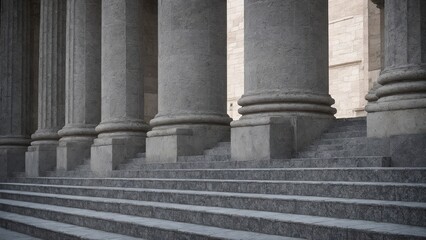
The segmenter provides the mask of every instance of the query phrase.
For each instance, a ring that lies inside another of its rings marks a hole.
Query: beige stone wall
[[[228,43],[227,48],[228,53],[227,60],[228,67],[227,72],[227,92],[228,90],[227,105],[228,113],[231,118],[236,119],[240,117],[237,111],[239,107],[237,101],[244,92],[244,0],[227,0],[227,6],[228,14],[227,25],[228,33],[227,39]]]
[[[329,0],[329,79],[330,93],[337,103],[333,106],[337,109],[336,117],[353,117],[366,115],[364,109],[366,102],[364,98],[372,84],[377,79],[380,69],[380,11],[368,0]],[[243,93],[244,79],[244,58],[243,54],[244,26],[244,0],[227,0],[228,6],[228,114],[235,119],[239,118],[237,101]]]
[[[365,101],[361,95],[362,82],[364,78],[363,63],[363,57],[364,33],[363,28],[364,24],[363,7],[364,0],[329,0],[329,85],[330,93],[336,102],[334,106],[337,110],[336,117],[353,117],[359,115],[364,115],[363,106],[365,105]]]

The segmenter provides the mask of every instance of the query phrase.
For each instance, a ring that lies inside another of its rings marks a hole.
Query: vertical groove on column
[[[93,138],[96,134],[94,127],[100,122],[100,95],[101,73],[100,69],[101,47],[101,0],[68,0],[67,5],[66,44],[65,49],[66,53],[65,57],[66,65],[65,71],[66,75],[66,95],[65,99],[66,105],[65,126],[59,133],[61,137],[72,137],[78,135]]]
[[[41,0],[41,13],[40,34],[39,69],[41,70],[39,73],[39,127],[35,134],[32,136],[34,140],[58,140],[57,131],[63,126],[65,109],[64,108],[65,64],[64,60],[65,56],[65,33],[66,0]]]
[[[1,3],[1,16],[0,61],[0,108],[1,112],[0,123],[0,145],[28,145],[28,133],[27,123],[29,115],[29,107],[27,103],[30,84],[30,51],[29,44],[30,28],[29,23],[31,19],[29,16],[30,2],[23,0],[3,0]]]

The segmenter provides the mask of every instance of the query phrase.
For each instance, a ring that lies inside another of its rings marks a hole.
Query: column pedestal
[[[144,1],[132,0],[103,0],[102,5],[102,73],[101,110],[102,122],[95,128],[98,135],[91,148],[91,170],[100,176],[107,176],[125,160],[136,156],[137,152],[144,152],[146,133],[150,127],[144,121],[144,87],[143,54],[144,50],[143,29],[143,7]]]
[[[66,8],[67,0],[41,0],[40,23],[40,31],[39,68],[38,101],[38,130],[31,136],[32,140],[31,145],[26,153],[25,160],[25,169],[27,177],[36,177],[42,175],[45,171],[54,170],[56,166],[57,155],[56,150],[59,138],[58,131],[64,126],[65,118],[65,64]]]
[[[426,2],[421,0],[394,1],[386,0],[384,4],[384,69],[380,74],[378,81],[380,85],[375,91],[375,101],[370,101],[366,107],[367,115],[367,136],[371,139],[379,139],[384,142],[387,155],[391,157],[391,165],[401,167],[422,167],[426,166],[425,158],[426,154]]]
[[[239,112],[243,116],[238,120],[231,123],[231,154],[233,160],[263,160],[288,158],[318,137],[334,120],[335,109],[330,106],[335,103],[328,93],[328,10],[327,0],[313,1],[296,0],[292,1],[271,0],[269,1],[245,1],[244,9],[245,25],[245,46],[244,50],[245,60],[245,93],[238,102],[242,107]]]
[[[15,172],[23,172],[25,169],[25,153],[30,141],[30,133],[29,129],[30,121],[30,100],[29,93],[31,81],[31,28],[31,2],[24,0],[6,0],[1,1],[0,50],[0,170],[0,178],[4,178],[11,175]]]
[[[66,73],[66,98],[65,125],[63,129],[58,132],[61,137],[57,151],[57,170],[68,171],[83,163],[84,160],[90,158],[90,148],[97,135],[95,128],[100,121],[101,117],[101,4],[101,0],[68,0],[67,4],[67,49],[66,54],[67,58]]]
[[[230,119],[226,112],[226,0],[211,0],[207,1],[201,0],[190,1],[184,0],[163,0],[159,6],[159,87],[158,91],[159,103],[159,112],[149,124],[154,128],[148,134],[146,160],[152,162],[176,162],[180,156],[199,155],[206,149],[215,146],[218,142],[229,139],[229,125]]]

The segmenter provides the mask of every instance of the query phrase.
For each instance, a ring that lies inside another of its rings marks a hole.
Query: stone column
[[[100,103],[101,99],[101,0],[68,0],[67,5],[66,55],[66,80],[65,125],[63,129],[58,132],[61,137],[57,151],[57,170],[71,170],[82,163],[84,159],[90,158],[90,148],[97,135],[94,128],[99,124],[101,115],[101,107]]]
[[[66,0],[41,0],[40,22],[39,74],[38,99],[38,128],[35,133],[31,136],[32,140],[31,145],[28,149],[26,156],[25,166],[27,176],[38,176],[48,170],[53,170],[56,166],[56,150],[59,138],[58,131],[64,126],[65,94],[65,51],[66,19]]]
[[[25,169],[25,152],[30,142],[29,129],[29,121],[30,101],[29,101],[31,70],[31,16],[30,14],[31,2],[26,0],[1,0],[1,22],[0,45],[0,170],[0,178],[5,176],[14,172],[23,172]]]
[[[91,148],[91,170],[101,175],[106,175],[127,158],[134,157],[137,152],[144,152],[145,141],[148,125],[143,121],[144,115],[144,76],[142,59],[143,55],[143,23],[142,19],[143,7],[143,1],[135,0],[103,0],[102,5],[102,70],[101,111],[102,121],[96,128],[98,136]]]
[[[387,0],[384,5],[385,17],[384,68],[379,77],[378,83],[381,85],[376,91],[377,101],[370,103],[366,108],[368,113],[367,118],[367,133],[369,137],[387,137],[395,135],[426,133],[426,2],[421,0]]]
[[[335,101],[329,96],[328,71],[328,0],[246,0],[244,4],[245,44],[245,85],[244,94],[238,102],[242,107],[238,112],[243,115],[240,120],[231,123],[231,152],[233,160],[257,160],[279,158],[289,158],[291,154],[304,146],[320,135],[334,119],[335,108],[330,107]]]
[[[148,134],[147,145],[147,160],[154,162],[177,162],[178,156],[187,155],[195,155],[202,154],[203,150],[213,146],[219,141],[229,138],[229,125],[230,119],[226,112],[226,0],[159,0],[159,7],[159,96],[159,111],[155,118],[150,122],[153,128]]]

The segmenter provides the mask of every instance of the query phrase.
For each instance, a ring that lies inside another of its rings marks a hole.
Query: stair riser
[[[318,159],[290,159],[267,161],[238,161],[216,162],[204,162],[182,163],[149,164],[142,164],[136,168],[126,168],[130,170],[141,169],[147,170],[158,169],[193,169],[216,168],[224,169],[225,168],[323,168],[346,167],[384,167],[389,166],[390,162],[389,158],[377,157],[370,158],[362,157],[351,157],[347,158],[340,158]]]
[[[422,202],[426,201],[426,187],[412,186],[380,185],[357,185],[350,183],[346,184],[291,182],[278,183],[268,182],[231,182],[209,181],[186,181],[174,180],[170,181],[158,180],[142,180],[90,179],[69,179],[65,180],[55,179],[24,179],[20,182],[39,184],[64,185],[91,186],[120,187],[135,188],[164,189],[186,190],[205,191],[229,192],[248,193],[275,194],[313,196],[323,196],[345,198],[370,199],[396,201],[405,201]]]
[[[213,162],[222,161],[229,161],[230,159],[230,155],[201,155],[199,156],[184,156],[178,157],[178,162],[202,162],[209,161]]]
[[[343,150],[344,148],[344,146],[342,145],[312,145],[307,148],[306,147],[306,151],[322,151],[339,150]]]
[[[314,225],[294,222],[273,221],[268,219],[260,218],[242,218],[237,216],[231,217],[227,216],[217,215],[212,219],[204,214],[199,215],[189,216],[189,218],[200,219],[206,218],[206,225],[211,221],[222,227],[230,227],[231,225],[241,230],[248,230],[257,232],[270,233],[279,235],[312,239],[353,239],[361,234],[365,234],[376,237],[375,239],[386,237],[386,239],[416,239],[411,237],[398,235],[387,235],[353,229]],[[91,217],[60,213],[44,209],[36,209],[0,204],[0,208],[5,211],[51,220],[64,222],[69,224],[78,225],[105,231],[110,231],[132,236],[139,237],[161,239],[215,239],[213,238],[205,238],[205,236],[195,236],[171,230],[163,230],[154,228],[150,228],[127,222],[122,222]],[[183,212],[173,212],[172,215],[178,215]]]
[[[345,138],[362,137],[366,137],[366,131],[354,131],[352,132],[340,132],[330,133],[326,133],[321,136],[322,139],[332,139]]]
[[[218,170],[183,170],[133,171],[114,171],[112,177],[148,178],[169,178],[192,179],[226,179],[249,180],[280,180],[303,181],[344,181],[367,182],[389,182],[412,183],[426,183],[426,170],[408,170],[404,171],[380,170],[365,170],[357,169],[351,170],[329,169],[288,170],[260,169],[252,170],[235,170],[222,169]]]
[[[77,237],[68,235],[64,233],[50,231],[45,229],[38,228],[33,226],[27,225],[17,222],[10,221],[0,218],[0,227],[11,230],[12,231],[18,232],[38,238],[43,239],[48,239],[52,240],[56,239],[65,240],[85,240],[88,238]]]
[[[249,199],[251,198],[242,199],[236,198],[228,199],[224,197],[207,197],[203,199],[194,198],[199,202],[190,201],[181,204],[237,208],[240,206],[250,206],[254,205],[254,210],[268,211],[306,215],[363,220],[420,226],[426,227],[426,209],[400,206],[388,206],[365,204],[358,204],[312,201],[290,200],[283,200]],[[197,211],[187,211],[149,206],[145,206],[122,203],[108,203],[97,201],[88,201],[73,199],[65,199],[53,197],[36,196],[19,194],[5,193],[0,193],[1,198],[22,201],[69,207],[93,210],[98,211],[105,211],[137,216],[154,218],[198,224],[205,224],[212,226],[246,230],[251,229],[241,229],[236,226],[234,227],[232,222],[223,226],[218,224],[224,221],[218,221],[218,216],[208,213],[203,214]],[[218,205],[216,201],[220,201]]]
[[[368,143],[368,139],[364,137],[358,137],[354,138],[349,138],[331,139],[325,139],[321,138],[315,141],[313,144],[318,145],[349,145],[353,146],[364,145]]]
[[[374,156],[376,155],[372,153],[366,148],[362,149],[353,149],[337,150],[333,150],[313,151],[309,151],[301,152],[297,155],[302,158],[325,158],[342,157],[346,157],[367,156]]]
[[[203,152],[207,155],[230,155],[231,153],[230,148],[224,147],[218,147],[216,148],[210,149]]]
[[[326,131],[327,133],[342,132],[359,131],[366,131],[366,127],[367,128],[366,124],[357,124],[355,125],[341,126],[337,126],[333,127],[327,131]]]
[[[218,238],[210,237],[169,230],[148,227],[126,222],[115,221],[115,219],[107,220],[91,217],[76,215],[65,213],[60,213],[53,211],[39,209],[27,208],[3,204],[0,204],[0,210],[18,214],[25,215],[48,220],[55,221],[86,227],[103,231],[112,232],[125,235],[150,239],[193,239],[197,240],[208,239],[220,239]]]
[[[88,171],[68,171],[66,172],[47,172],[46,175],[48,177],[75,177],[88,178],[92,178],[97,176],[93,173]]]

